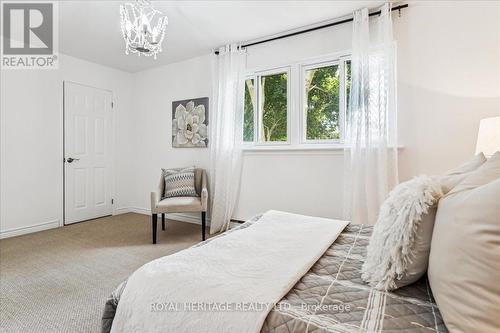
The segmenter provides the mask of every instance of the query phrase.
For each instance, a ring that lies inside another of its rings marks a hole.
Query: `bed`
[[[337,238],[309,270],[268,313],[260,332],[294,332],[298,333],[307,332],[323,333],[330,332],[448,332],[435,303],[426,277],[413,284],[392,292],[380,292],[370,287],[362,281],[360,272],[372,230],[371,226],[357,225],[347,225]],[[127,285],[127,281],[123,281],[107,300],[102,319],[102,332],[106,333],[110,332],[122,294]],[[218,236],[193,246],[202,247],[217,239],[253,226],[261,220],[261,215],[256,217]]]

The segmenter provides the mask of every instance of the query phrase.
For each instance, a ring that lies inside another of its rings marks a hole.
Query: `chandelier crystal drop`
[[[139,55],[152,56],[156,59],[158,53],[162,52],[161,45],[165,35],[166,27],[168,24],[168,20],[167,16],[163,16],[161,12],[153,8],[149,0],[136,0],[135,3],[127,3],[120,6],[121,22],[121,26],[123,37],[125,41],[125,54],[136,53]]]

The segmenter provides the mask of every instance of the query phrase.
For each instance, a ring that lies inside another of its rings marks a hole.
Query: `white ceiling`
[[[168,16],[169,22],[162,52],[157,59],[142,57],[132,54],[128,56],[124,54],[124,44],[121,34],[120,26],[119,5],[126,1],[84,1],[64,0],[59,3],[59,49],[62,53],[126,71],[135,72],[206,54],[213,48],[232,42],[248,41],[307,25],[343,16],[349,14],[355,9],[367,6],[372,8],[383,1],[219,1],[153,1],[154,6]]]

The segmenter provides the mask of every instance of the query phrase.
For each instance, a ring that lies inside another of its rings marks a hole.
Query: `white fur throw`
[[[362,268],[362,279],[378,290],[392,290],[398,288],[398,280],[404,278],[407,271],[415,259],[427,262],[429,249],[426,251],[416,250],[421,244],[416,245],[417,241],[422,242],[419,233],[425,233],[427,238],[432,237],[432,230],[425,232],[419,227],[423,217],[437,202],[442,195],[442,189],[440,184],[437,180],[427,176],[418,176],[395,187],[381,206],[380,213],[367,249],[367,256]],[[427,256],[426,258],[415,258],[417,251],[421,255]],[[433,219],[425,228],[433,228]],[[424,243],[430,247],[430,239],[425,239]],[[422,274],[425,273],[426,263],[424,265]]]

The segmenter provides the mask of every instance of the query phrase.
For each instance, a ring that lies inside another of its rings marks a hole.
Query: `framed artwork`
[[[177,101],[172,102],[172,147],[177,148],[206,148],[208,145],[208,122],[209,100],[208,96],[203,98],[199,98]]]

